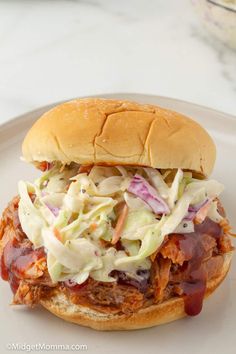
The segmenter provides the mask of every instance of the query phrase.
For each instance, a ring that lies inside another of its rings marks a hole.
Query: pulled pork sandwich
[[[159,107],[131,102],[100,99],[79,99],[58,106],[42,116],[29,131],[23,143],[23,156],[26,161],[32,163],[44,173],[33,183],[20,181],[18,186],[19,194],[10,203],[3,214],[0,227],[1,249],[1,277],[8,281],[14,294],[13,304],[25,304],[31,306],[39,303],[56,315],[68,321],[100,330],[134,329],[148,327],[175,320],[186,315],[195,316],[201,311],[203,300],[217,288],[228,272],[233,248],[230,239],[230,228],[219,198],[224,186],[216,181],[207,178],[211,172],[215,161],[215,146],[207,132],[198,124],[185,116]]]

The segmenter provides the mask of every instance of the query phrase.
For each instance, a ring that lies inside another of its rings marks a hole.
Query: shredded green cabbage
[[[215,180],[204,181],[193,179],[191,173],[178,169],[171,185],[165,183],[165,178],[170,171],[169,170],[163,175],[155,169],[117,166],[113,167],[94,166],[89,173],[78,173],[78,165],[66,166],[62,169],[59,164],[54,164],[52,169],[44,173],[34,184],[20,181],[18,186],[20,198],[19,207],[19,218],[23,230],[36,248],[42,246],[46,249],[48,270],[53,282],[64,281],[70,279],[80,284],[84,282],[89,276],[96,280],[109,282],[116,280],[109,274],[114,270],[126,271],[131,277],[137,277],[137,269],[149,269],[151,265],[149,256],[157,250],[161,245],[165,236],[181,228],[182,223],[190,205],[201,203],[207,199],[211,200],[211,206],[207,215],[214,221],[218,222],[222,219],[217,210],[217,203],[214,199],[222,192],[223,186]],[[155,215],[146,202],[138,197],[127,191],[132,179],[136,173],[144,177],[157,191],[170,208],[169,216]],[[128,207],[128,214],[121,231],[120,238],[122,250],[118,250],[111,244],[119,214],[119,203],[126,203]]]
[[[30,240],[34,245],[35,247],[39,247],[43,245],[42,233],[42,229],[46,226],[46,221],[39,209],[35,207],[30,197],[29,192],[34,193],[36,190],[31,184],[20,181],[18,185],[19,194],[20,198],[19,207],[18,211],[22,229]]]

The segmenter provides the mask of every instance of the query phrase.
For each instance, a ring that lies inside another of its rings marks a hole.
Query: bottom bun
[[[130,315],[122,314],[105,314],[81,305],[73,304],[64,293],[58,293],[51,298],[41,300],[41,304],[48,310],[57,316],[69,322],[75,323],[79,325],[86,326],[98,330],[131,330],[145,328],[167,323],[181,318],[186,316],[184,309],[184,300],[180,297],[175,297],[163,302],[163,303],[152,305],[142,309]],[[224,257],[224,262],[221,274],[207,283],[207,289],[205,295],[205,299],[218,287],[225,277],[230,267],[232,253],[227,253]]]

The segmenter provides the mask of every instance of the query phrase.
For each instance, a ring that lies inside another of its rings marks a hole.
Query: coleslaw
[[[20,181],[18,187],[20,197],[19,208],[19,217],[23,231],[33,244],[35,248],[44,247],[47,255],[47,263],[49,274],[53,282],[65,281],[70,280],[81,285],[89,276],[98,281],[109,282],[116,280],[109,274],[114,270],[126,271],[129,276],[135,278],[139,269],[148,270],[151,266],[150,256],[157,251],[168,234],[193,232],[195,219],[202,221],[207,217],[218,223],[222,218],[217,209],[217,198],[224,188],[222,184],[214,180],[201,180],[193,177],[192,173],[180,170],[175,170],[171,183],[169,177],[173,170],[162,171],[151,168],[114,166],[93,166],[88,173],[79,173],[79,166],[75,164],[62,166],[58,163],[53,163],[48,171],[44,172],[40,178],[33,183]],[[125,205],[126,210],[119,225],[119,234],[115,235],[117,222],[121,213],[121,207]]]

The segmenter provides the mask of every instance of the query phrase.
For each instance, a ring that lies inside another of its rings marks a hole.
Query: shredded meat
[[[171,260],[173,264],[177,264],[182,265],[185,261],[189,261],[193,256],[194,251],[196,244],[198,240],[192,239],[190,241],[187,248],[181,248],[181,239],[184,237],[180,234],[171,234],[173,235],[169,236],[168,240],[163,246],[160,251],[161,255],[165,258],[167,258]],[[216,245],[216,241],[214,238],[207,234],[203,234],[201,238],[202,247],[203,247],[206,253],[206,258],[211,257],[213,250]]]
[[[50,296],[51,288],[43,286],[40,284],[37,285],[26,282],[28,281],[21,280],[19,284],[18,288],[15,294],[14,295],[12,304],[22,304],[27,305],[31,307],[39,303],[40,299],[41,299],[47,296],[48,297]]]
[[[222,253],[226,253],[232,251],[234,248],[231,243],[231,241],[228,235],[224,234],[219,238],[219,240],[218,245],[219,249]]]
[[[154,299],[154,302],[158,302],[162,301],[165,297],[165,290],[169,281],[171,264],[171,260],[169,259],[165,259],[159,256],[153,264],[152,271],[152,283]]]
[[[110,312],[115,313],[119,312],[128,313],[133,312],[137,310],[143,306],[144,300],[144,295],[138,290],[135,287],[127,285],[122,285],[115,282],[110,283],[98,282],[92,279],[89,279],[85,286],[84,286],[78,291],[73,291],[73,288],[70,292],[72,302],[82,304],[86,306],[98,309],[103,312]]]
[[[161,247],[160,254],[165,258],[171,259],[172,263],[177,264],[175,263],[182,265],[184,261],[186,261],[190,259],[191,257],[191,253],[190,255],[186,254],[185,253],[182,249],[179,248],[179,238],[182,236],[175,234],[177,235],[172,235],[172,237],[167,239],[167,241],[162,248]]]
[[[10,202],[8,206],[4,211],[0,224],[0,232],[1,248],[3,248],[7,242],[11,239],[15,238],[20,241],[25,238],[25,236],[22,230],[18,215],[18,209],[19,197],[17,196]]]
[[[206,273],[207,279],[211,279],[217,277],[221,272],[223,265],[224,260],[222,255],[218,255],[213,257],[212,257],[205,262],[203,263],[203,267]]]
[[[207,279],[211,279],[219,275],[222,269],[223,264],[224,260],[223,255],[218,255],[212,257],[208,259],[204,262],[202,264],[202,268],[206,275]],[[170,275],[169,281],[175,284],[184,281],[188,280],[188,270],[187,265],[183,265],[185,266],[177,266],[176,268],[172,268]]]
[[[14,295],[14,303],[21,303],[30,305],[37,303],[42,293],[42,289],[46,286],[49,288],[56,286],[52,282],[48,273],[46,261],[46,256],[43,248],[33,249],[33,245],[24,233],[21,227],[18,215],[18,207],[19,199],[17,196],[9,205],[4,212],[0,225],[1,258],[0,269],[1,277],[9,282]]]

